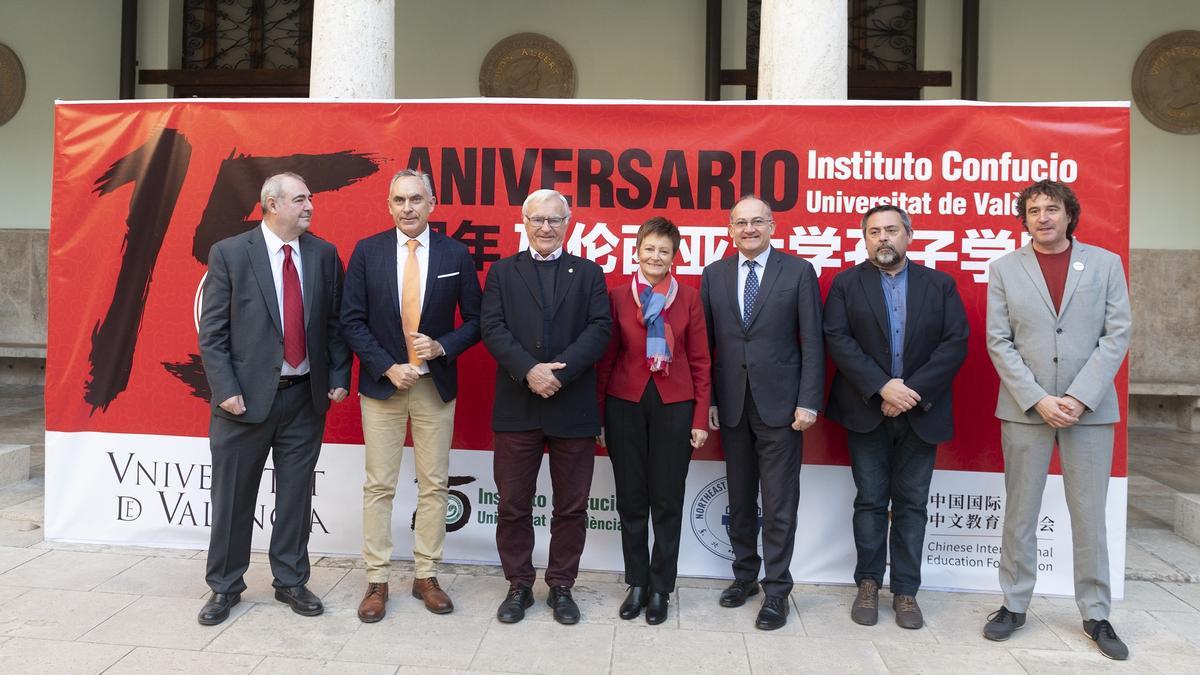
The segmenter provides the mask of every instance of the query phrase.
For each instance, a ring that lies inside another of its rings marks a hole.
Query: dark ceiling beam
[[[961,71],[960,76],[961,88],[960,97],[965,100],[978,100],[979,56],[979,0],[962,0],[962,40]]]
[[[136,58],[137,34],[138,0],[123,0],[121,18],[120,60],[119,73],[119,99],[135,99],[135,90],[137,62]]]
[[[705,100],[710,101],[720,100],[721,73],[721,32],[722,0],[707,0],[706,11],[705,75]]]

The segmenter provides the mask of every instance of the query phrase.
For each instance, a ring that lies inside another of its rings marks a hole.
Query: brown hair
[[[1063,183],[1049,180],[1042,180],[1027,187],[1017,196],[1017,217],[1026,228],[1026,207],[1029,200],[1037,196],[1043,196],[1049,199],[1061,202],[1066,210],[1069,220],[1066,233],[1068,238],[1073,238],[1073,234],[1077,226],[1081,209],[1078,199],[1072,189]]]
[[[636,245],[639,251],[645,237],[652,235],[657,235],[664,236],[671,241],[673,248],[673,253],[678,253],[681,236],[678,227],[670,220],[664,217],[653,217],[640,226],[637,234]]]

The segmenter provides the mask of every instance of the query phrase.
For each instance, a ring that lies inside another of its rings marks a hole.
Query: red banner
[[[1034,180],[1050,178],[1070,183],[1084,206],[1077,236],[1128,258],[1129,114],[1126,105],[1042,106],[979,104],[841,105],[431,102],[426,103],[180,102],[65,104],[57,106],[50,262],[46,416],[47,430],[204,437],[208,427],[207,391],[198,355],[195,318],[209,245],[259,224],[258,191],[266,175],[288,170],[304,175],[315,196],[313,232],[335,244],[345,261],[357,240],[392,226],[385,204],[390,176],[409,166],[431,172],[438,199],[432,226],[468,245],[482,279],[490,262],[524,248],[519,205],[529,191],[549,186],[568,196],[574,206],[568,248],[605,266],[613,284],[633,269],[633,240],[637,225],[654,215],[668,216],[684,231],[675,272],[683,282],[698,285],[703,266],[735,252],[727,237],[728,211],[739,196],[756,192],[775,207],[776,246],[805,257],[817,267],[823,291],[837,272],[866,258],[859,228],[861,213],[880,200],[895,202],[912,213],[916,233],[910,257],[955,276],[971,323],[969,354],[955,384],[956,438],[939,450],[938,469],[1002,471],[998,424],[993,415],[998,382],[984,345],[987,263],[1022,244],[1023,230],[1013,211],[1013,193]],[[481,344],[463,355],[454,448],[488,450],[495,365]],[[842,430],[824,419],[805,435],[805,464],[848,465]],[[326,442],[362,443],[358,406],[346,403],[330,410]],[[1113,475],[1125,476],[1127,442],[1119,427]],[[1124,405],[1128,377],[1122,368],[1117,387]],[[720,457],[714,440],[696,458]]]

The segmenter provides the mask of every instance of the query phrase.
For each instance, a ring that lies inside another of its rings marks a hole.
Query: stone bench
[[[1129,382],[1129,396],[1142,398],[1138,402],[1144,413],[1147,407],[1156,407],[1159,412],[1160,421],[1167,422],[1173,421],[1176,428],[1185,431],[1200,431],[1200,384],[1169,382],[1156,383],[1152,382]]]

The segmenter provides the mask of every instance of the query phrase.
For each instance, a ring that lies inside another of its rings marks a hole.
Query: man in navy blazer
[[[820,291],[811,263],[770,246],[775,227],[770,206],[760,198],[748,195],[737,202],[730,213],[729,236],[739,253],[709,265],[702,274],[701,292],[714,368],[709,426],[720,433],[726,461],[734,582],[720,595],[721,606],[738,607],[759,590],[757,575],[762,567],[765,597],[754,625],[761,630],[774,630],[786,625],[792,581],[790,570],[797,524],[803,432],[814,423],[823,398],[824,370]],[[758,498],[761,491],[762,556],[757,547],[759,524]]]
[[[851,609],[851,619],[862,625],[874,625],[878,617],[878,598],[889,550],[889,506],[891,502],[890,580],[896,624],[915,630],[924,624],[915,596],[919,587],[928,493],[935,462],[936,445],[953,437],[952,382],[965,359],[969,330],[963,305],[953,279],[945,273],[911,262],[905,255],[912,238],[912,223],[907,213],[894,205],[881,205],[868,210],[861,221],[868,260],[835,276],[823,310],[827,350],[837,368],[826,416],[846,428],[856,495],[852,528],[858,557],[853,579],[860,589]]]
[[[436,578],[446,531],[449,457],[457,391],[457,358],[480,339],[479,318],[481,291],[473,259],[465,245],[430,229],[427,221],[436,204],[428,174],[404,169],[392,177],[387,205],[395,226],[358,242],[349,262],[342,302],[343,335],[360,360],[359,387],[365,445],[366,481],[364,485],[364,558],[367,565],[367,589],[358,611],[359,619],[372,624],[385,615],[392,548],[391,514],[408,424],[411,420],[418,495],[414,527],[414,578],[412,596],[422,600],[429,611],[440,614],[452,612],[454,606]],[[456,307],[463,321],[455,327]]]

